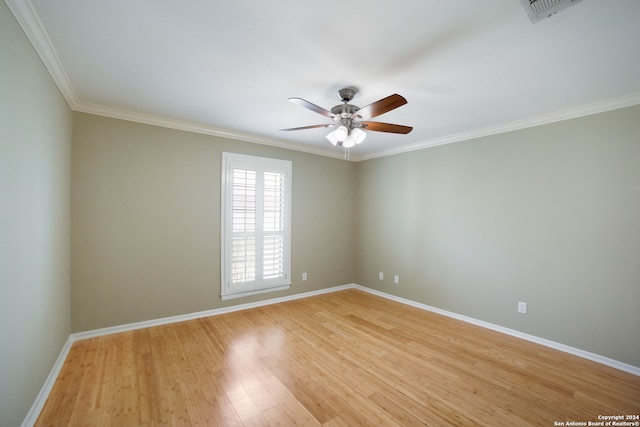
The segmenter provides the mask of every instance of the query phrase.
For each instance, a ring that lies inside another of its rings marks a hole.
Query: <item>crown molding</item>
[[[252,134],[181,120],[170,119],[155,115],[143,113],[95,104],[87,103],[80,101],[75,105],[74,111],[134,122],[201,134],[236,140],[246,142],[264,145],[328,157],[343,159],[343,155],[334,151],[325,150],[281,140],[259,136]]]
[[[466,141],[474,139],[572,119],[628,107],[640,104],[640,91],[633,94],[528,118],[497,125],[432,139],[387,150],[380,151],[367,155],[359,156],[352,152],[348,161],[357,162],[430,148],[437,146]],[[271,146],[339,159],[345,159],[343,153],[328,149],[322,149],[276,139],[263,137],[248,133],[185,121],[170,119],[148,114],[94,104],[76,101],[74,110],[91,114],[174,129]]]
[[[72,110],[78,104],[79,100],[64,68],[38,16],[29,0],[5,0],[5,2],[28,38],[68,104]]]
[[[497,125],[432,139],[392,149],[381,151],[367,155],[357,157],[353,156],[351,160],[356,162],[399,154],[452,143],[461,142],[482,137],[499,134],[572,119],[595,114],[632,106],[640,104],[640,91],[632,94],[559,111]]]

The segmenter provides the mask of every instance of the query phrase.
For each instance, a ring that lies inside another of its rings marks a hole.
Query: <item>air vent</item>
[[[562,10],[567,8],[583,0],[521,0],[532,22],[534,23],[551,16]]]

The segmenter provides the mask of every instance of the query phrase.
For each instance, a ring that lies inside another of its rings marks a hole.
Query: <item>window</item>
[[[280,160],[228,153],[222,153],[221,230],[221,296],[223,300],[290,288],[290,227],[291,205],[291,161]]]

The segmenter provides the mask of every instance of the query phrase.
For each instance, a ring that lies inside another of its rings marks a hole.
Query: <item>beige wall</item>
[[[74,119],[72,179],[72,330],[81,331],[194,312],[352,283],[354,278],[354,165],[349,162],[282,149],[84,114],[76,112]],[[293,284],[290,290],[221,302],[220,295],[220,197],[221,155],[225,151],[284,159],[293,161],[292,232],[292,268]],[[302,272],[308,272],[308,281],[301,282]]]
[[[4,2],[0,2],[0,426],[19,426],[44,383],[70,333],[69,223],[71,124],[71,112],[48,73]]]
[[[640,367],[640,155],[640,106],[567,121],[358,163],[357,168],[357,203],[356,282],[362,285],[599,354]],[[516,313],[517,301],[529,303],[528,315]],[[401,277],[398,286],[392,283],[394,273]],[[386,274],[383,282],[376,277],[381,270]]]
[[[348,283],[357,283],[640,366],[639,315],[632,302],[639,299],[640,271],[634,260],[640,259],[639,228],[638,117],[640,106],[549,125],[355,164],[269,147],[76,113],[74,124],[72,199],[72,330],[79,331],[197,311]],[[294,285],[290,291],[222,303],[219,298],[219,215],[220,155],[224,150],[289,159],[294,161],[293,258]],[[515,313],[518,300],[529,303],[529,313],[525,316]],[[401,285],[392,285],[393,274],[400,274]],[[309,282],[299,281],[302,271],[309,272]],[[377,272],[385,271],[385,281],[378,281]]]

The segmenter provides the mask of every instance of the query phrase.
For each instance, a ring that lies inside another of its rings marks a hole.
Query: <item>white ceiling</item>
[[[328,109],[339,103],[337,90],[347,85],[360,88],[352,103],[361,107],[393,93],[402,94],[409,103],[373,120],[413,126],[414,130],[406,136],[368,131],[367,141],[351,150],[351,160],[360,160],[578,116],[640,103],[640,0],[586,0],[533,25],[520,0],[349,0],[300,1],[218,0],[5,0],[30,38],[73,110],[81,111],[280,146],[337,157],[344,155],[324,138],[327,128],[283,133],[281,128],[328,123],[329,119],[287,101],[289,97],[300,97]]]

